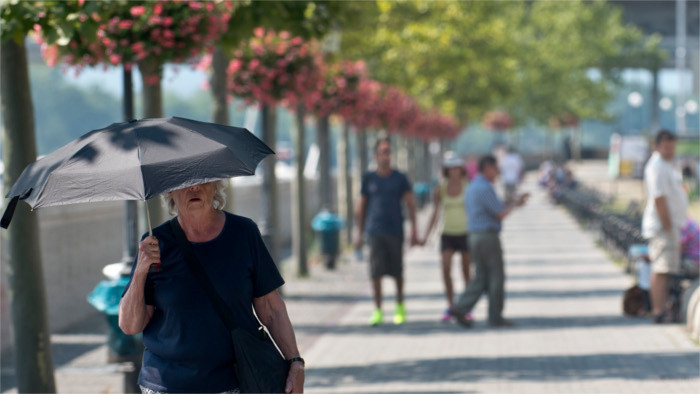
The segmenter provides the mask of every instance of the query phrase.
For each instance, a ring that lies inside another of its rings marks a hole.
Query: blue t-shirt
[[[165,392],[222,392],[239,387],[233,368],[233,350],[229,331],[189,267],[168,222],[152,230],[158,240],[161,253],[162,271],[148,274],[145,285],[146,304],[154,306],[154,314],[143,332],[144,352],[139,384],[153,390]],[[220,234],[211,241],[192,244],[195,255],[203,266],[215,288],[230,308],[237,327],[255,330],[259,326],[252,310],[253,299],[265,295],[281,286],[284,282],[264,244],[257,225],[250,219],[226,213],[226,222]]]
[[[403,216],[401,203],[403,195],[407,192],[411,192],[411,186],[409,181],[405,175],[398,171],[394,170],[386,177],[379,176],[376,172],[368,172],[363,177],[361,187],[361,194],[367,197],[367,206],[365,230],[368,235],[395,235],[403,238]]]

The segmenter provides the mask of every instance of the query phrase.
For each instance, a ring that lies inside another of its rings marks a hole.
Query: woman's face
[[[194,213],[199,211],[203,212],[213,208],[213,201],[216,191],[216,186],[214,182],[211,182],[173,191],[168,194],[172,197],[178,212]]]
[[[448,179],[454,179],[452,180],[460,179],[462,176],[462,172],[463,170],[459,167],[452,167],[447,170]]]

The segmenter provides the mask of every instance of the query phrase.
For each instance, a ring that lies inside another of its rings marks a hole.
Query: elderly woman
[[[145,349],[138,383],[144,393],[191,392],[238,392],[238,383],[233,364],[233,349],[228,329],[187,264],[171,227],[167,222],[153,230],[153,236],[147,236],[141,241],[136,262],[133,266],[130,282],[122,297],[119,309],[119,326],[127,334],[133,335],[142,332]],[[237,326],[254,330],[258,327],[255,314],[267,328],[290,365],[285,392],[303,392],[304,362],[299,356],[294,332],[283,301],[277,290],[284,282],[264,244],[257,226],[252,220],[222,211],[224,203],[223,183],[219,181],[194,186],[166,193],[169,210],[176,212],[178,221],[197,258],[204,268],[215,288],[230,309]],[[151,264],[162,264],[157,272],[148,272]]]

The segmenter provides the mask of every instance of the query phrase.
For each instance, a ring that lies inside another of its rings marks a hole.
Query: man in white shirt
[[[517,186],[521,181],[524,164],[522,159],[518,153],[511,147],[501,160],[499,161],[500,165],[501,177],[503,181],[505,190],[504,200],[506,204],[508,204],[513,201],[514,197],[516,196]]]
[[[675,154],[676,136],[667,130],[661,130],[656,137],[655,151],[645,167],[644,176],[645,189],[647,194],[647,202],[642,223],[642,234],[649,242],[649,255],[652,265],[651,287],[650,291],[654,321],[658,323],[669,321],[666,306],[668,295],[668,275],[680,272],[680,230],[686,219],[688,200],[682,186],[682,179],[680,173],[673,165]]]

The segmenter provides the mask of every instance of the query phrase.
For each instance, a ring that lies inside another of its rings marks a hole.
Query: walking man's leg
[[[406,314],[404,302],[404,287],[403,264],[403,239],[400,237],[392,237],[389,239],[390,247],[391,270],[396,282],[396,300],[397,302],[393,320],[395,324],[403,324],[406,320]]]
[[[488,252],[489,256],[487,257],[490,275],[488,284],[489,304],[489,324],[492,326],[499,326],[510,325],[502,316],[504,304],[504,283],[505,281],[503,255],[500,240],[498,234],[493,234],[488,241]]]
[[[468,283],[464,292],[458,299],[451,310],[451,313],[459,323],[466,326],[470,326],[471,322],[464,315],[470,312],[488,286],[489,268],[486,263],[485,256],[486,258],[484,245],[482,245],[483,237],[479,234],[475,234],[471,236],[469,241],[470,249],[476,269],[474,278]]]
[[[372,283],[373,295],[375,308],[370,318],[369,324],[373,326],[381,324],[383,320],[382,303],[382,277],[383,273],[381,264],[386,258],[386,252],[385,247],[382,243],[380,237],[374,236],[369,236],[370,256],[370,276]]]

